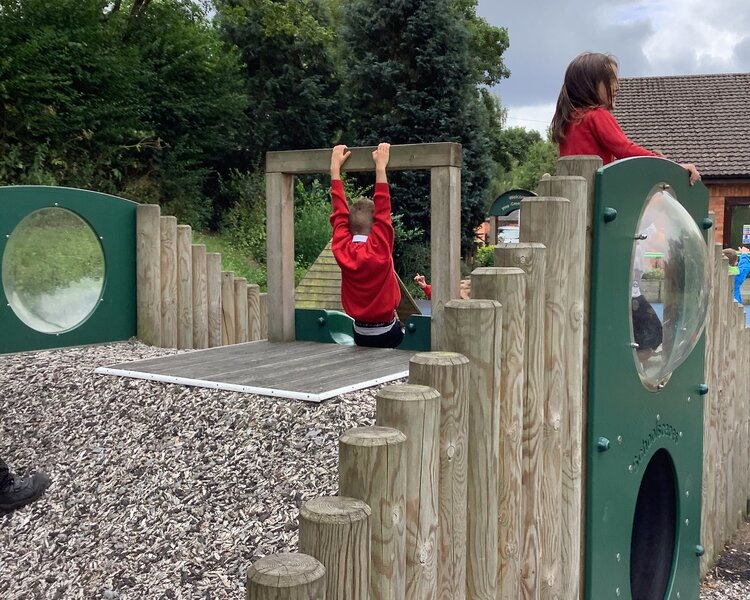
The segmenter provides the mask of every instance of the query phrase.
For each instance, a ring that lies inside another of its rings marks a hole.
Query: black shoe
[[[39,498],[49,486],[51,482],[48,476],[42,473],[38,473],[28,477],[20,477],[13,475],[10,483],[2,490],[0,490],[0,512],[6,513],[21,507]]]

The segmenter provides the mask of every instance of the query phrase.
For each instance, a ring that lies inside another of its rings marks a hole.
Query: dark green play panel
[[[701,511],[704,357],[704,327],[708,293],[706,240],[708,193],[702,182],[690,187],[686,171],[676,164],[658,157],[621,160],[599,170],[596,176],[589,350],[586,587],[586,599],[697,600],[699,596],[700,517]]]
[[[0,261],[2,265],[2,303],[0,307],[0,353],[126,340],[136,334],[136,203],[109,195],[80,189],[40,186],[0,187]]]

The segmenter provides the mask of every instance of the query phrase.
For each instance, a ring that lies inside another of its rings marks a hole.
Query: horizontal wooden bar
[[[460,167],[462,160],[462,144],[450,142],[392,145],[388,170],[421,170],[436,167]],[[266,152],[266,173],[301,174],[324,173],[330,171],[331,148],[307,150],[277,151]],[[351,147],[352,154],[344,165],[344,171],[353,172],[373,171],[372,152],[376,147]]]

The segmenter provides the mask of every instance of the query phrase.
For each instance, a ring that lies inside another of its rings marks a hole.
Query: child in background
[[[424,275],[417,273],[414,278],[414,280],[417,284],[424,292],[427,300],[431,300],[431,285],[427,283]]]
[[[618,159],[639,156],[660,156],[637,145],[628,139],[612,114],[619,88],[618,77],[618,63],[613,55],[587,52],[579,55],[568,66],[557,102],[556,109],[551,125],[552,136],[555,142],[559,144],[560,156],[581,155],[598,155],[606,165]],[[691,186],[701,178],[694,164],[681,164],[688,172]]]
[[[738,252],[732,248],[725,248],[722,252],[725,257],[727,258],[729,263],[728,268],[728,274],[731,276],[736,276],[739,272],[738,265]]]
[[[343,145],[338,145],[332,149],[331,164],[331,191],[333,210],[330,220],[333,227],[332,251],[342,273],[341,300],[345,312],[354,319],[354,340],[357,345],[373,347],[397,347],[404,337],[404,328],[396,316],[396,309],[400,302],[400,291],[393,264],[394,230],[392,225],[390,195],[386,172],[391,144],[381,143],[372,154],[376,176],[373,200],[359,198],[350,208],[347,202],[341,177],[341,168],[352,153]]]
[[[734,278],[734,299],[742,306],[743,302],[741,294],[741,287],[750,272],[750,250],[745,247],[741,247],[739,251],[737,264],[738,272]]]

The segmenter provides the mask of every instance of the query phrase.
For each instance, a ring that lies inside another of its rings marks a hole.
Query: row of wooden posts
[[[451,300],[445,306],[433,353],[418,354],[411,360],[409,384],[385,387],[377,395],[377,427],[356,429],[343,433],[339,443],[339,497],[311,500],[300,512],[300,554],[266,556],[248,569],[247,592],[249,599],[284,598],[372,599],[455,598],[577,598],[580,591],[582,540],[582,435],[585,314],[587,178],[563,175],[541,182],[546,195],[522,202],[520,243],[500,246],[495,249],[495,267],[474,270],[471,278],[472,300]],[[584,164],[592,178],[598,164]]]
[[[750,495],[750,329],[746,327],[745,309],[734,300],[732,286],[734,278],[728,275],[728,263],[719,244],[713,244],[711,301],[706,328],[705,374],[709,392],[704,398],[704,417],[702,509],[701,538],[705,551],[701,561],[701,575],[705,574],[712,566],[724,548],[724,544],[739,528],[748,514]]]
[[[193,244],[191,226],[178,224],[174,216],[161,216],[159,205],[144,204],[137,207],[136,217],[137,255],[137,336],[141,341],[158,347],[188,349],[201,349],[264,339],[268,336],[266,294],[260,292],[259,286],[222,269],[220,253],[206,252],[206,245]]]
[[[452,300],[444,306],[443,325],[435,337],[435,352],[418,354],[411,358],[409,384],[384,387],[377,393],[377,426],[348,430],[339,438],[339,496],[312,499],[300,509],[299,553],[267,556],[247,569],[248,600],[284,599],[409,600],[418,598],[459,599],[575,599],[583,597],[584,495],[586,360],[593,182],[600,161],[591,157],[569,157],[558,161],[558,176],[540,181],[539,196],[522,201],[520,243],[497,246],[494,267],[474,270],[471,300]],[[714,253],[712,302],[706,333],[706,379],[710,391],[705,397],[702,538],[707,550],[701,564],[704,574],[747,513],[749,490],[748,398],[750,342],[742,308],[732,302],[728,272],[719,247],[708,241]]]

